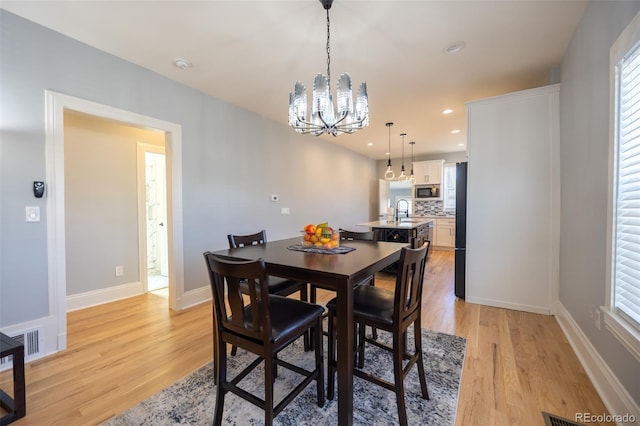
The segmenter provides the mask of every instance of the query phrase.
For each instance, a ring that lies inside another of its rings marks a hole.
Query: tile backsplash
[[[449,216],[455,214],[455,209],[444,210],[442,200],[437,200],[433,201],[415,201],[414,205],[413,216]]]

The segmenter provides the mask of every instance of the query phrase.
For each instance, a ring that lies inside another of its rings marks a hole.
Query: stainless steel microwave
[[[440,199],[441,197],[440,184],[431,184],[429,185],[414,185],[414,199],[419,200]]]

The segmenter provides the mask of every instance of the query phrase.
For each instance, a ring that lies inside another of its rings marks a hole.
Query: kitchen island
[[[425,241],[433,241],[433,235],[434,220],[427,218],[403,218],[399,220],[390,222],[385,220],[375,221],[358,224],[358,226],[368,227],[376,232],[379,240],[380,241],[407,243],[413,248],[421,247]]]

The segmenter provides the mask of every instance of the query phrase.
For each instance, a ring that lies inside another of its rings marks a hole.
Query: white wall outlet
[[[277,194],[272,194],[271,196],[271,200],[272,202],[276,202],[279,201],[279,198]]]
[[[118,277],[123,275],[123,266],[121,265],[115,267],[115,276],[117,276]]]
[[[284,215],[289,215],[290,213],[290,209],[288,207],[285,207],[281,208],[281,214]]]
[[[40,220],[40,207],[38,206],[26,206],[25,209],[25,214],[26,214],[25,218],[26,222],[39,222]]]
[[[601,330],[601,317],[599,308],[596,307],[594,314],[595,318],[595,325],[598,330]]]

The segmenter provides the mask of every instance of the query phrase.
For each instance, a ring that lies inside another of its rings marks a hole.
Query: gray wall
[[[138,231],[137,142],[164,146],[165,137],[163,132],[141,129],[81,114],[65,113],[64,122],[65,154],[65,210],[67,295],[72,295],[116,285],[139,282]],[[123,276],[116,277],[114,271],[116,265],[123,265]]]
[[[32,181],[45,178],[44,90],[48,89],[182,125],[184,290],[189,291],[209,284],[201,254],[206,250],[225,248],[227,232],[249,232],[265,227],[270,239],[295,236],[305,223],[327,221],[338,227],[370,220],[372,210],[371,193],[377,186],[376,166],[374,161],[315,137],[294,133],[286,124],[286,102],[283,106],[283,123],[276,123],[208,96],[122,60],[1,10],[0,71],[0,195],[0,328],[49,316],[47,258],[46,199],[34,199],[31,190]],[[42,222],[24,223],[25,206],[41,206]],[[326,167],[309,167],[304,158],[326,158],[331,160]],[[268,196],[273,193],[280,195],[280,202],[273,204]],[[280,207],[290,207],[290,216],[280,215]]]
[[[601,306],[605,304],[605,286],[608,278],[605,272],[607,213],[609,124],[609,49],[640,7],[640,2],[624,1],[595,1],[590,3],[567,51],[561,66],[560,122],[561,144],[561,221],[560,254],[560,300],[592,344],[636,402],[640,404],[640,363],[604,328],[598,331],[589,316],[589,305]]]

